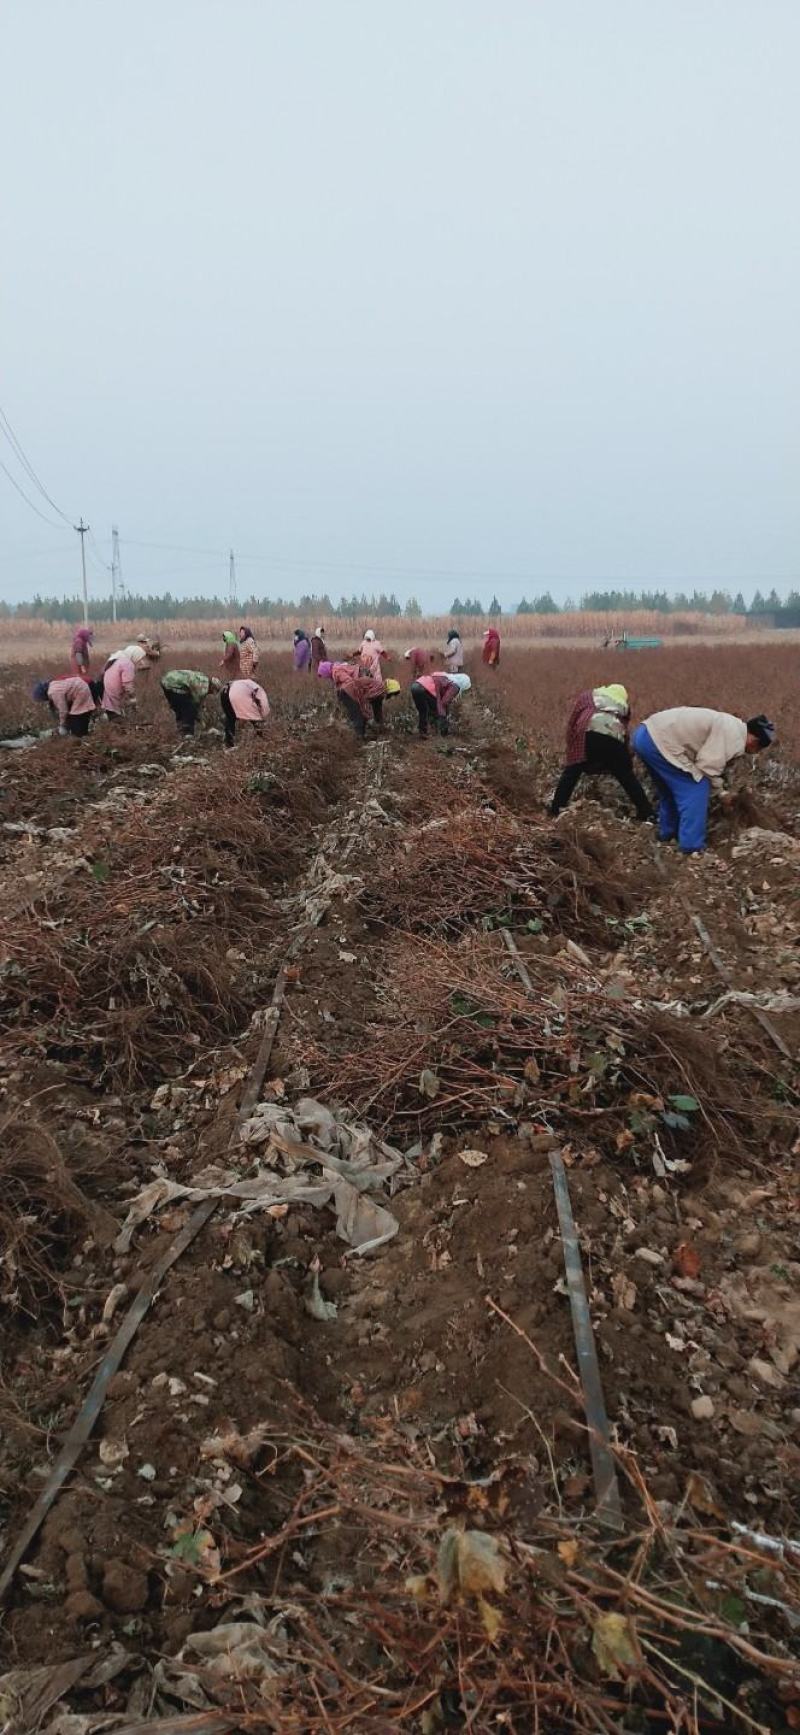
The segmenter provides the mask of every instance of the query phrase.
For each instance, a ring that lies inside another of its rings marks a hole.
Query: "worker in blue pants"
[[[659,841],[667,842],[679,837],[681,849],[686,853],[693,853],[705,847],[711,784],[708,776],[696,781],[691,774],[676,767],[661,754],[650,736],[646,725],[642,724],[634,731],[633,742],[634,750],[647,767],[659,795],[658,822]]]
[[[706,845],[709,802],[712,789],[721,790],[724,770],[739,754],[759,752],[773,741],[776,727],[762,714],[746,722],[731,714],[700,707],[678,707],[650,716],[634,731],[633,748],[650,772],[659,794],[659,838],[664,842],[677,838],[680,850],[687,855],[702,851]]]

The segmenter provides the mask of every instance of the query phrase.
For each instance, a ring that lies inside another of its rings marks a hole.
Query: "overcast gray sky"
[[[240,594],[390,588],[439,609],[467,590],[511,604],[548,584],[560,599],[602,579],[788,586],[800,582],[799,0],[70,0],[1,0],[0,59],[2,404],[48,492],[70,517],[85,514],[107,559],[111,522],[119,523],[126,582],[182,591],[226,587],[228,545],[236,547]],[[0,471],[0,595],[76,589],[77,537],[37,520]],[[0,457],[47,515],[54,516],[1,440]]]

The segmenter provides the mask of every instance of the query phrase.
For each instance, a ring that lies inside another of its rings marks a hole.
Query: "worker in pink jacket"
[[[434,725],[440,735],[447,735],[449,728],[449,714],[451,706],[472,689],[470,676],[460,672],[435,671],[423,676],[411,683],[410,694],[418,715],[419,736],[427,736],[430,724]]]
[[[127,709],[136,706],[135,683],[136,671],[134,661],[123,653],[114,657],[106,666],[103,675],[102,709],[107,718],[122,719]]]
[[[84,736],[88,733],[91,719],[95,712],[100,691],[99,683],[89,682],[81,676],[71,675],[64,678],[37,682],[33,689],[32,696],[36,702],[47,702],[58,719],[58,731],[60,735]]]
[[[364,634],[361,646],[357,654],[360,672],[364,676],[382,680],[382,663],[388,660],[389,655],[377,638],[374,630],[368,629]]]
[[[269,703],[265,690],[254,680],[240,678],[221,688],[220,697],[225,723],[225,747],[232,748],[235,741],[237,722],[252,724],[258,729],[268,720],[270,713]]]

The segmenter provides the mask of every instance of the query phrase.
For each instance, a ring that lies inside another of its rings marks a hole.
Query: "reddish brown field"
[[[682,644],[652,650],[617,652],[562,647],[556,651],[505,649],[498,671],[484,670],[476,658],[470,664],[484,693],[496,692],[505,715],[516,718],[531,746],[544,745],[559,749],[563,741],[565,718],[577,691],[612,680],[627,685],[635,722],[657,710],[683,704],[709,706],[745,717],[765,713],[776,722],[782,752],[800,761],[800,645],[778,643],[699,646]]]

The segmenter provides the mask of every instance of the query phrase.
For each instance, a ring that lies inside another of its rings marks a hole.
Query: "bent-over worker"
[[[127,656],[134,664],[138,673],[146,669],[150,664],[160,660],[161,652],[161,645],[159,637],[151,639],[145,634],[140,634],[136,641],[124,647],[121,654]]]
[[[615,778],[632,802],[640,821],[653,821],[654,813],[646,793],[635,773],[628,741],[630,708],[627,690],[620,684],[611,684],[580,692],[574,702],[567,722],[566,743],[566,761],[549,810],[555,818],[567,805],[582,775],[606,775]]]
[[[471,685],[470,677],[460,672],[453,674],[443,671],[424,675],[412,683],[410,693],[418,715],[419,734],[426,737],[431,722],[437,727],[440,735],[447,735],[449,728],[449,714],[451,706],[459,700],[463,693],[469,692]]]
[[[418,679],[420,675],[424,674],[433,660],[433,653],[428,653],[422,647],[414,646],[404,652],[404,659],[410,662],[412,680]]]
[[[220,699],[225,725],[225,746],[230,749],[234,744],[238,722],[254,725],[257,730],[268,720],[270,713],[269,702],[265,690],[254,680],[241,678],[221,688]]]
[[[333,663],[326,660],[320,664],[318,672],[321,678],[328,678],[332,680],[337,699],[356,734],[361,738],[365,736],[367,724],[373,719],[380,728],[383,724],[383,704],[386,697],[395,697],[401,689],[397,681],[384,682],[383,677],[364,674],[359,668],[347,663]]]
[[[175,717],[180,735],[189,737],[194,735],[201,705],[211,692],[219,692],[221,684],[217,677],[210,677],[200,671],[181,669],[167,671],[160,684],[166,700]]]
[[[58,734],[84,738],[88,733],[91,719],[95,712],[100,691],[100,683],[91,683],[78,674],[63,678],[37,682],[31,692],[35,702],[48,703],[58,720]]]
[[[151,664],[160,659],[161,651],[159,639],[150,640],[147,635],[141,634],[137,640],[110,655],[105,664],[106,669],[120,657],[126,657],[134,664],[137,674],[146,670]]]
[[[239,678],[241,666],[239,643],[236,633],[229,631],[224,631],[222,635],[223,651],[220,665],[224,671],[224,679],[229,682]]]
[[[126,710],[136,706],[135,688],[136,669],[133,660],[122,653],[111,658],[103,673],[102,688],[102,709],[105,716],[109,718],[122,719]]]
[[[384,691],[384,683],[381,676],[363,672],[347,663],[333,663],[331,677],[338,701],[356,734],[361,738],[365,736],[367,723],[375,717],[375,705],[378,704],[380,716]]]
[[[660,796],[658,815],[660,841],[668,842],[677,837],[679,848],[685,855],[701,852],[706,846],[709,801],[712,790],[722,791],[725,768],[740,755],[757,753],[769,746],[776,734],[775,726],[763,713],[746,721],[732,714],[701,707],[681,706],[655,713],[637,727],[632,746],[651,774]]]

